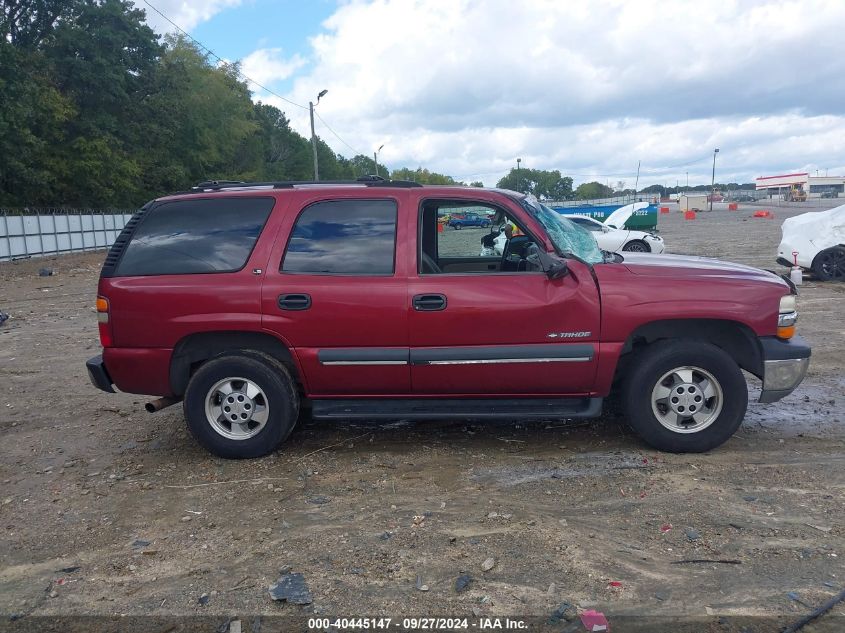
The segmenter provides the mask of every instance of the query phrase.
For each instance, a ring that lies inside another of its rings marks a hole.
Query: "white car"
[[[603,223],[590,217],[578,215],[564,215],[565,218],[592,232],[599,246],[603,250],[611,252],[649,252],[657,254],[665,252],[664,240],[659,236],[650,232],[634,230],[624,228],[624,224],[636,210],[646,207],[648,203],[636,203],[627,205],[613,212]]]
[[[778,249],[777,263],[792,267],[796,261],[801,268],[810,270],[822,281],[830,280],[845,281],[845,204],[826,211],[808,212],[785,220],[782,225],[782,239]]]

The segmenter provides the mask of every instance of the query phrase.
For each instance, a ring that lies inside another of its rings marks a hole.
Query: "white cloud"
[[[644,161],[640,184],[681,181],[689,170],[691,185],[709,181],[713,147],[720,147],[717,178],[743,180],[782,170],[845,167],[845,57],[841,41],[845,23],[845,3],[837,0],[702,1],[684,0],[595,0],[579,3],[550,0],[355,0],[341,5],[311,40],[313,58],[307,73],[298,77],[288,97],[301,104],[313,100],[322,88],[330,91],[319,105],[321,115],[349,144],[367,154],[385,142],[381,157],[391,167],[420,165],[463,178],[478,174],[491,185],[521,157],[525,166],[561,170],[565,172],[633,181],[638,159]],[[300,132],[309,134],[307,113],[280,102]],[[318,133],[343,154],[349,153],[318,120]]]
[[[189,32],[199,24],[208,20],[222,10],[240,5],[243,0],[151,0],[152,6],[184,30]],[[147,21],[150,27],[160,34],[174,32],[178,30],[143,0],[133,0],[136,7],[146,11]]]
[[[257,82],[264,85],[289,78],[295,71],[303,66],[306,62],[301,56],[295,55],[289,59],[284,59],[281,48],[265,48],[256,50],[241,60],[241,70],[244,75]]]

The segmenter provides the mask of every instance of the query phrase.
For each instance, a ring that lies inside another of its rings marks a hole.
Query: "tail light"
[[[110,323],[109,304],[108,300],[104,297],[98,296],[96,300],[96,306],[98,322],[99,334],[101,344],[104,348],[113,346],[113,341],[111,327]]]

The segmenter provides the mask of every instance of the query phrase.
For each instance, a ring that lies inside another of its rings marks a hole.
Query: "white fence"
[[[131,212],[111,212],[52,210],[26,215],[13,214],[0,210],[0,261],[35,256],[108,248],[115,240],[126,223],[132,216]]]

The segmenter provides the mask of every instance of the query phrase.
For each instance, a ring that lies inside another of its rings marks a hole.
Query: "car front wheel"
[[[652,252],[648,244],[642,240],[632,240],[623,246],[623,251],[634,252],[640,252],[645,253]]]
[[[215,358],[202,365],[191,378],[184,397],[183,410],[190,431],[202,446],[217,456],[234,459],[258,457],[272,452],[290,435],[298,417],[299,401],[294,382],[286,368],[266,355],[245,351]]]
[[[460,230],[462,227],[462,225],[457,223],[453,225],[453,228],[456,230]]]
[[[704,452],[719,446],[730,438],[742,423],[747,407],[747,386],[739,366],[724,350],[706,342],[689,340],[667,340],[651,344],[638,354],[624,385],[623,400],[629,424],[644,441],[657,449],[669,452]]]

